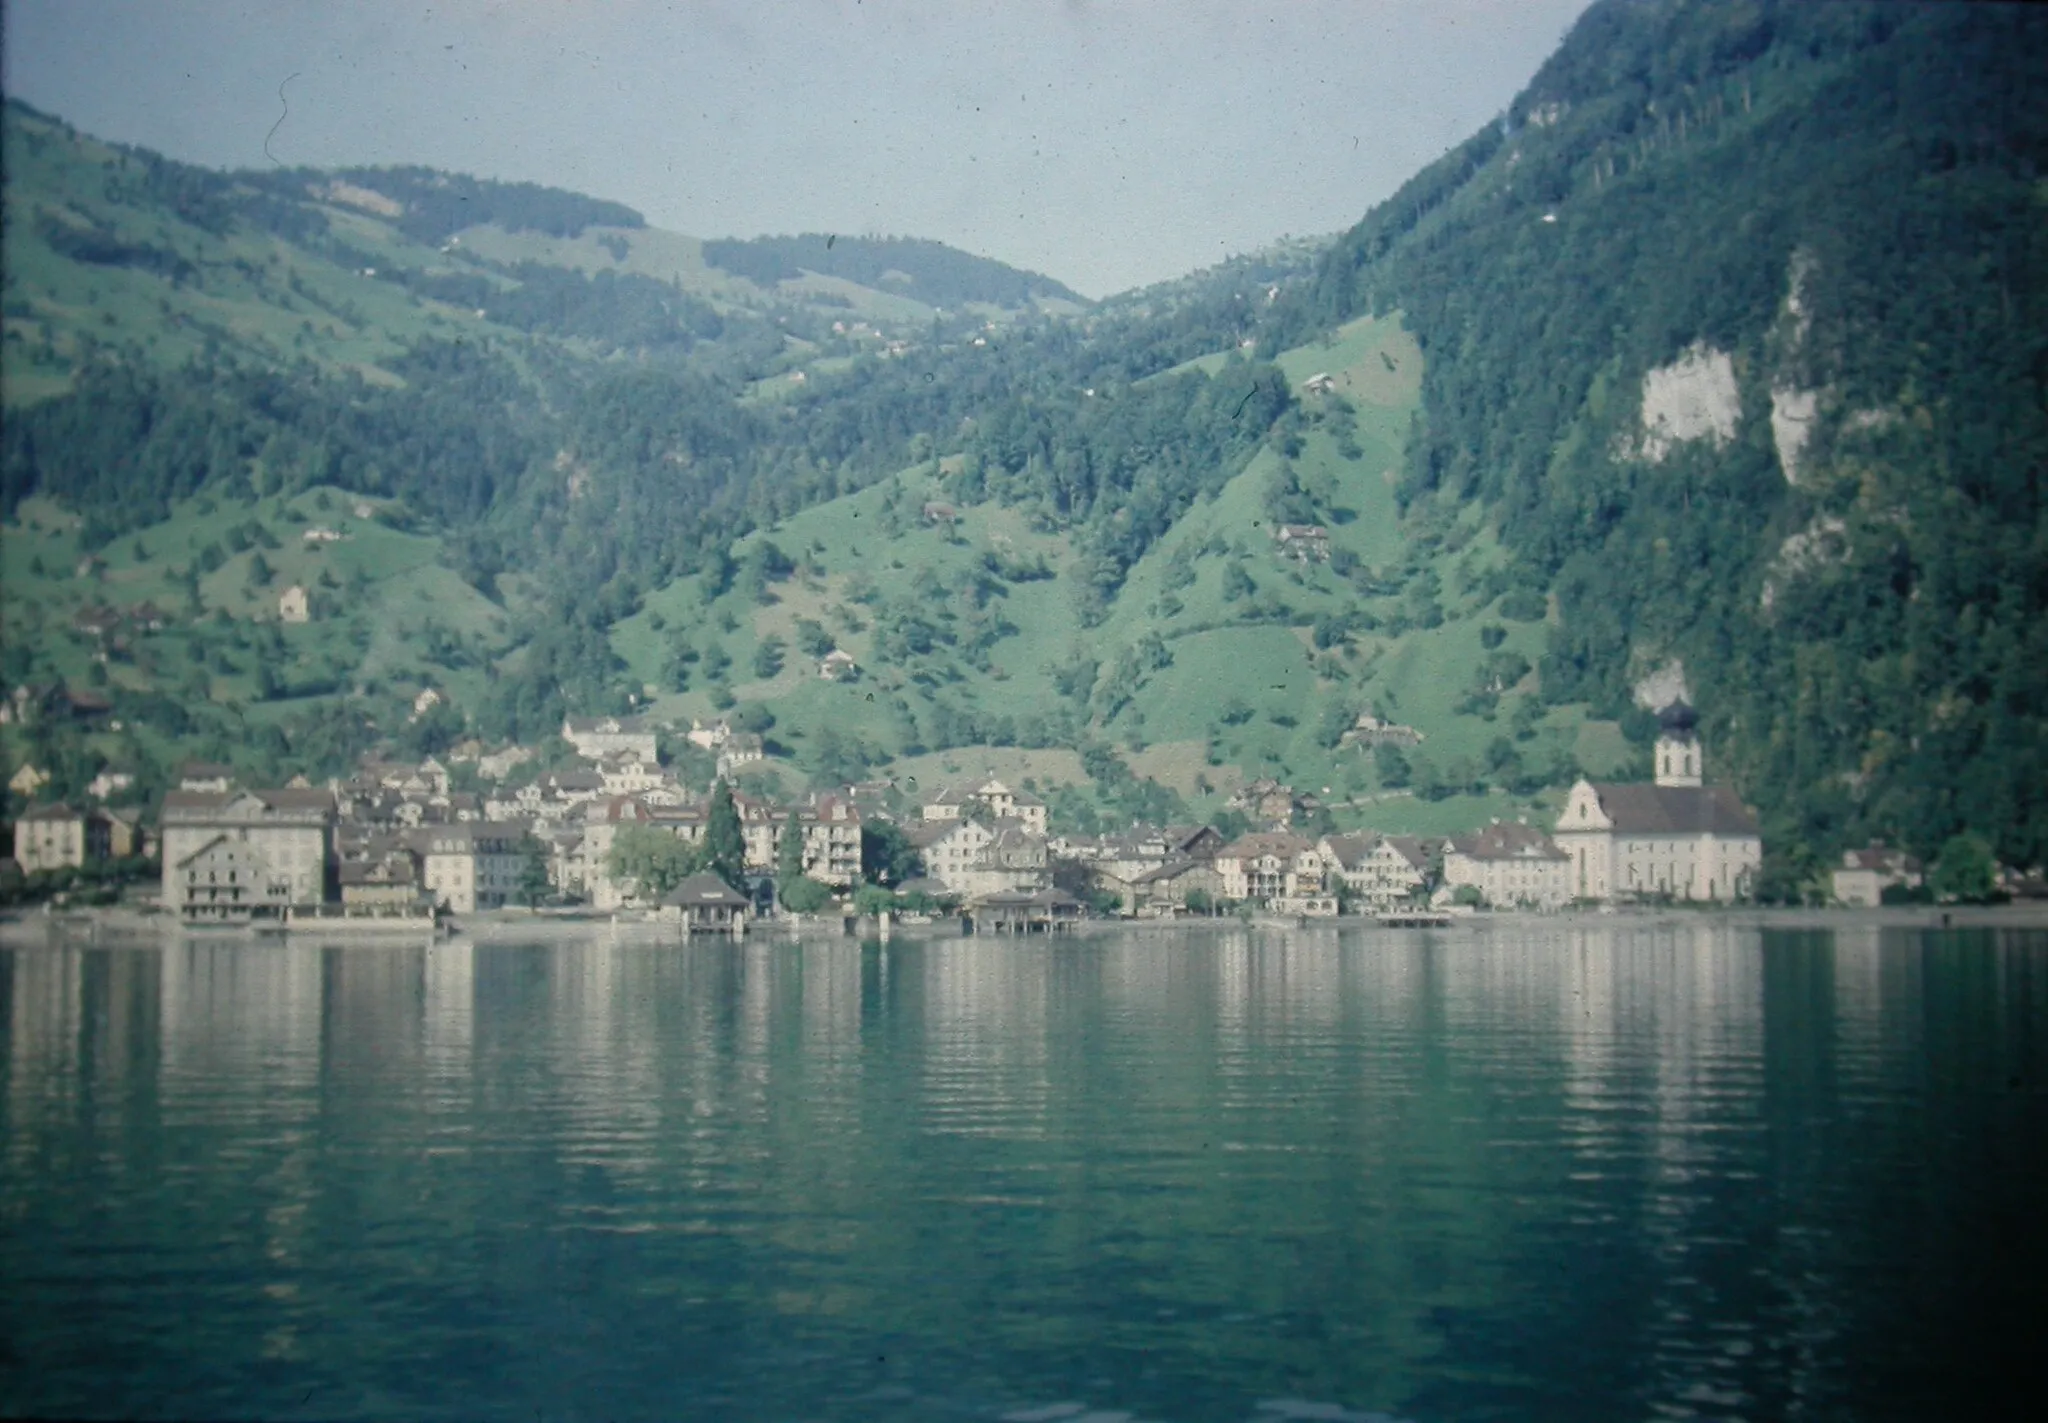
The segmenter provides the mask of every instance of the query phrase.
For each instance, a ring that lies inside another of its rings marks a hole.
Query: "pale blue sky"
[[[1174,276],[1284,235],[1334,232],[1505,107],[1556,45],[1587,0],[1233,0],[1006,0],[782,0],[778,3],[526,0],[340,0],[336,3],[231,3],[227,0],[7,0],[4,88],[90,132],[214,166],[261,166],[285,81],[289,110],[269,144],[279,162],[318,165],[413,163],[557,185],[632,204],[655,224],[702,237],[807,230],[928,236],[1049,274],[1092,296]]]

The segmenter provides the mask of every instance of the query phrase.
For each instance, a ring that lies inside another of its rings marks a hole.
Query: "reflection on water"
[[[2048,1274],[2038,1194],[2048,1135],[2048,935],[1885,931],[1762,933],[1704,919],[1699,924],[1441,933],[1207,931],[1049,942],[639,944],[619,941],[393,948],[243,942],[0,950],[0,1412],[93,1416],[790,1416],[1054,1420],[1956,1416],[2020,1370]]]

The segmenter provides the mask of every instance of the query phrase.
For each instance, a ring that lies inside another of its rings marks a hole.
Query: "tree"
[[[765,680],[777,676],[783,669],[785,658],[785,643],[778,635],[770,634],[758,644],[752,663],[752,669],[756,677]]]
[[[923,868],[917,849],[899,826],[887,821],[869,820],[862,825],[862,872],[871,883],[893,889],[907,880],[922,874]]]
[[[889,889],[877,884],[862,884],[855,890],[854,905],[857,914],[872,916],[885,912],[893,912],[899,907],[896,895]]]
[[[827,886],[807,876],[800,875],[792,881],[778,885],[778,897],[784,909],[794,914],[809,914],[818,912],[832,901],[832,892]]]
[[[529,836],[524,843],[524,860],[518,882],[518,894],[531,910],[550,894],[551,888],[546,850],[538,839]]]
[[[606,859],[607,870],[615,880],[631,881],[644,898],[659,899],[690,875],[706,867],[703,849],[667,832],[647,826],[629,825],[618,830]]]
[[[702,849],[702,868],[716,875],[737,892],[745,893],[745,849],[744,836],[730,787],[721,778],[713,788]]]
[[[1374,760],[1382,785],[1391,789],[1404,788],[1410,783],[1412,771],[1409,759],[1398,745],[1382,741],[1374,749]]]
[[[1992,845],[1982,837],[1970,832],[1961,832],[1951,837],[1943,846],[1929,876],[1929,883],[1937,900],[1947,902],[1982,903],[1992,899],[1997,891],[1997,868]]]
[[[832,636],[818,621],[799,617],[794,625],[797,645],[810,658],[822,658],[831,652],[836,644]]]
[[[779,893],[784,885],[804,877],[804,830],[799,816],[793,810],[785,822],[778,841],[777,866],[777,885]]]

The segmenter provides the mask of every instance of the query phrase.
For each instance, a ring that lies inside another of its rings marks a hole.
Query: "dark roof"
[[[1380,841],[1395,851],[1415,870],[1426,870],[1430,857],[1429,847],[1421,837],[1403,835],[1383,836]]]
[[[1218,859],[1238,859],[1268,855],[1290,858],[1314,847],[1314,842],[1290,832],[1253,832],[1233,841],[1218,852]]]
[[[952,819],[915,822],[903,826],[905,837],[913,847],[922,850],[958,831],[965,825],[980,823],[970,818]]]
[[[1681,698],[1673,701],[1658,713],[1659,726],[1664,733],[1685,736],[1693,734],[1697,725],[1697,715],[1693,708]]]
[[[940,880],[927,876],[918,876],[904,881],[896,887],[897,894],[921,894],[934,899],[957,898],[959,894]]]
[[[332,810],[336,804],[332,791],[315,787],[285,787],[270,789],[256,789],[245,793],[258,797],[270,808],[276,810]]]
[[[1725,787],[1675,787],[1636,783],[1593,785],[1601,807],[1610,819],[1616,834],[1712,834],[1726,836],[1757,836],[1760,832],[1756,816],[1743,805],[1732,789]]]
[[[1134,885],[1154,885],[1172,882],[1191,872],[1214,873],[1212,865],[1206,861],[1177,857],[1155,868],[1139,873],[1130,882]]]
[[[687,877],[661,899],[661,905],[683,907],[723,907],[745,909],[751,902],[733,890],[715,875],[708,873],[699,873]]]
[[[1496,821],[1479,831],[1451,839],[1451,849],[1475,860],[1541,860],[1562,861],[1569,858],[1541,831],[1525,824]]]
[[[1362,831],[1349,833],[1325,835],[1320,842],[1336,859],[1340,867],[1346,870],[1355,870],[1369,857],[1378,844],[1380,837],[1375,832]]]

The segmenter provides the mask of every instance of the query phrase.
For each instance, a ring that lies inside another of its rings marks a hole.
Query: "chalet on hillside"
[[[1276,546],[1282,556],[1312,562],[1326,561],[1330,555],[1330,540],[1328,530],[1321,525],[1283,524],[1275,528],[1274,538]]]
[[[1424,734],[1412,726],[1391,722],[1368,712],[1359,714],[1353,726],[1344,733],[1343,742],[1355,745],[1373,747],[1384,744],[1411,748],[1417,746],[1425,739]]]

